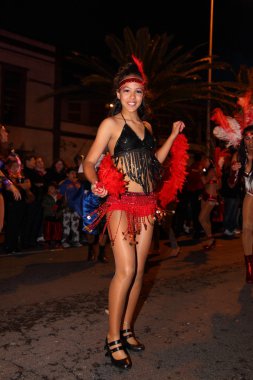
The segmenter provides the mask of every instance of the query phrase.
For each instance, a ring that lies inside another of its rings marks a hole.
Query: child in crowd
[[[71,245],[75,247],[81,247],[82,245],[79,240],[80,238],[80,220],[82,213],[82,207],[83,187],[80,181],[77,177],[77,171],[73,168],[69,167],[66,171],[66,179],[59,183],[59,192],[63,195],[64,199],[63,220],[63,227],[62,246],[67,249]]]
[[[62,228],[63,218],[63,197],[58,190],[58,186],[56,182],[51,182],[48,186],[47,194],[44,195],[42,203],[43,211],[43,233],[47,248],[57,248],[61,246],[62,233],[63,227]]]

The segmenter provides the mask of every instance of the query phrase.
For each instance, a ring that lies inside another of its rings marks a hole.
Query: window
[[[2,64],[0,67],[1,89],[0,98],[0,119],[3,124],[19,125],[23,126],[25,123],[25,114],[26,74],[26,70],[18,67]]]

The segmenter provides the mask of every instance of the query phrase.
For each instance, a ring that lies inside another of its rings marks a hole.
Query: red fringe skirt
[[[126,215],[127,221],[127,229],[124,233],[124,239],[128,239],[130,244],[135,244],[135,236],[140,233],[142,227],[147,228],[147,223],[154,224],[154,221],[157,208],[157,193],[151,193],[147,194],[140,192],[126,192],[118,197],[111,195],[109,195],[105,202],[96,210],[94,211],[97,215],[97,217],[89,227],[90,231],[95,228],[104,216],[106,215],[106,222],[104,226],[103,233],[107,227],[111,237],[112,246],[118,233],[114,237],[110,232],[110,226],[109,228],[110,219],[114,211],[120,211]]]

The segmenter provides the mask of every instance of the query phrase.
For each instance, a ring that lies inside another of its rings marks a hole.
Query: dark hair
[[[64,160],[62,158],[58,158],[56,159],[55,159],[51,165],[50,169],[54,171],[55,171],[55,167],[56,163],[61,162],[62,162],[63,166],[62,170],[61,171],[61,172],[65,172],[66,168],[66,164]]]
[[[215,168],[215,164],[213,160],[210,156],[206,156],[206,159],[210,160],[209,161],[209,165],[206,169],[207,174],[209,171],[210,170]]]
[[[118,91],[120,82],[125,78],[132,75],[141,77],[142,78],[141,74],[137,66],[134,62],[129,62],[124,65],[120,67],[117,73],[114,78],[113,85],[113,90],[114,94]],[[146,88],[145,91],[145,102],[143,98],[142,103],[138,109],[138,113],[139,117],[143,120],[151,113],[149,106],[147,104],[147,99],[150,95],[150,94]],[[121,112],[122,106],[120,100],[116,97],[113,101],[113,106],[109,111],[109,115],[112,116],[117,114]]]
[[[24,162],[28,161],[32,161],[30,160],[34,158],[35,159],[36,159],[36,155],[31,153],[32,154],[28,154],[24,156]]]
[[[113,83],[113,89],[115,93],[119,88],[119,85],[120,83],[124,78],[132,75],[140,77],[142,79],[141,73],[135,63],[131,62],[128,62],[128,63],[120,67],[117,73],[114,78]]]
[[[246,152],[247,154],[244,138],[248,132],[253,132],[253,125],[250,125],[245,128],[244,127],[243,133],[243,137],[240,143],[238,150],[238,159],[241,163],[243,167],[245,166],[247,161],[247,157]]]
[[[71,172],[77,172],[75,168],[73,167],[68,167],[66,170],[66,174],[69,174]]]
[[[58,189],[59,187],[56,181],[52,181],[48,183],[47,188],[47,189],[52,186],[53,187],[55,187],[55,189]]]
[[[253,132],[253,125],[251,125],[247,126],[245,129],[244,127],[243,133],[243,137],[245,137],[245,135],[249,132]]]
[[[201,161],[203,157],[203,153],[201,152],[194,152],[193,157],[194,161],[198,161],[197,162]]]

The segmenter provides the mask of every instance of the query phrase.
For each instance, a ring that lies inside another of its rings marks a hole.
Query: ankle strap
[[[109,347],[119,344],[121,344],[122,346],[122,344],[121,340],[116,340],[109,343],[108,341],[107,343]]]
[[[132,333],[132,329],[128,328],[129,329],[124,329],[120,331],[124,334],[125,333]]]
[[[111,343],[107,342],[107,345],[111,353],[112,351],[112,353],[122,350],[124,350],[124,348],[123,348],[121,340],[116,340],[111,342],[109,342]],[[118,345],[116,344],[120,344],[119,346],[112,348],[111,347],[115,345]]]

